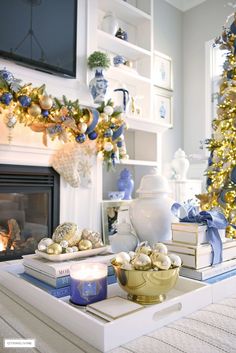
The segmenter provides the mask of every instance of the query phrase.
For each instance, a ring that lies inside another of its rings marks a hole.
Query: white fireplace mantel
[[[62,177],[60,180],[60,223],[67,221],[75,222],[81,228],[89,228],[95,230],[100,231],[101,227],[100,204],[98,200],[101,199],[99,192],[100,188],[98,188],[98,170],[100,167],[97,162],[92,169],[92,181],[93,179],[92,187],[88,188],[72,188]],[[57,143],[53,144],[49,147],[41,146],[43,147],[28,145],[30,146],[11,144],[0,144],[0,164],[28,165],[33,166],[51,166],[51,158],[53,154],[58,147]]]

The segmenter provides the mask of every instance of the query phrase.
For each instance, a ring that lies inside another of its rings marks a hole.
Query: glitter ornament
[[[75,245],[80,241],[82,233],[81,231],[75,223],[70,222],[67,222],[60,224],[55,230],[52,237],[52,238],[54,242],[59,243],[63,240],[67,240],[68,244],[70,247]]]
[[[86,135],[83,133],[82,133],[76,136],[76,142],[80,143],[84,143],[86,139]]]
[[[104,145],[104,150],[108,152],[112,151],[113,149],[113,144],[110,142],[105,142]]]
[[[18,101],[19,101],[22,107],[29,107],[31,103],[31,98],[26,95],[22,95],[18,97]]]
[[[12,94],[9,92],[5,92],[5,94],[4,92],[0,98],[0,101],[6,105],[9,105],[13,98]]]

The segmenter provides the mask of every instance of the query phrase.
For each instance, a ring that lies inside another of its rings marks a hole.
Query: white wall
[[[183,18],[183,62],[184,86],[183,97],[184,119],[184,149],[188,154],[199,153],[199,141],[207,137],[205,133],[205,52],[205,43],[210,40],[215,38],[220,35],[222,31],[222,27],[225,23],[227,16],[233,12],[232,7],[227,6],[228,0],[207,0],[207,1],[192,9],[184,13]]]
[[[183,147],[183,116],[182,101],[183,77],[182,54],[183,50],[182,45],[182,33],[183,13],[179,10],[172,6],[164,0],[154,0],[154,49],[163,53],[171,57],[173,61],[174,79],[174,88],[173,111],[174,127],[166,132],[163,137],[163,164],[170,162],[173,157],[174,152],[180,147]]]

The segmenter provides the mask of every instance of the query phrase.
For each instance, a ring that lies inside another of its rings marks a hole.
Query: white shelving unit
[[[125,133],[126,146],[129,159],[117,165],[115,172],[107,171],[105,167],[101,169],[101,181],[102,189],[100,194],[101,200],[106,200],[109,191],[117,190],[117,182],[120,172],[125,168],[129,168],[134,180],[134,190],[138,188],[142,176],[153,171],[154,168],[161,172],[161,156],[162,134],[168,128],[158,124],[154,119],[152,94],[153,88],[152,84],[153,60],[153,0],[130,0],[126,1],[120,0],[94,0],[88,2],[88,40],[87,55],[89,55],[95,50],[99,50],[107,52],[110,56],[113,64],[113,57],[117,55],[123,55],[127,61],[133,62],[132,68],[122,65],[118,67],[112,66],[105,74],[109,84],[109,95],[113,100],[116,105],[116,94],[113,92],[115,88],[126,88],[129,92],[130,96],[138,100],[137,105],[140,111],[134,112],[129,108],[126,119],[128,129]],[[109,33],[102,30],[102,22],[104,15],[111,11],[119,23],[119,27],[126,31],[128,35],[128,41],[122,40]],[[93,77],[88,73],[88,81]],[[134,191],[133,198],[136,196]]]

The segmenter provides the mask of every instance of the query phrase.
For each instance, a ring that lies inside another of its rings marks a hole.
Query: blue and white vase
[[[94,103],[99,103],[99,104],[106,100],[105,99],[105,98],[107,91],[108,86],[108,82],[105,78],[103,74],[103,68],[99,67],[98,67],[96,68],[95,69],[95,77],[90,81],[89,85],[89,89],[94,101]]]
[[[119,177],[117,184],[119,192],[120,191],[124,191],[125,193],[124,197],[122,198],[125,200],[129,200],[132,198],[132,194],[134,187],[134,181],[130,172],[127,168],[126,168],[122,170],[120,174],[120,179]]]

